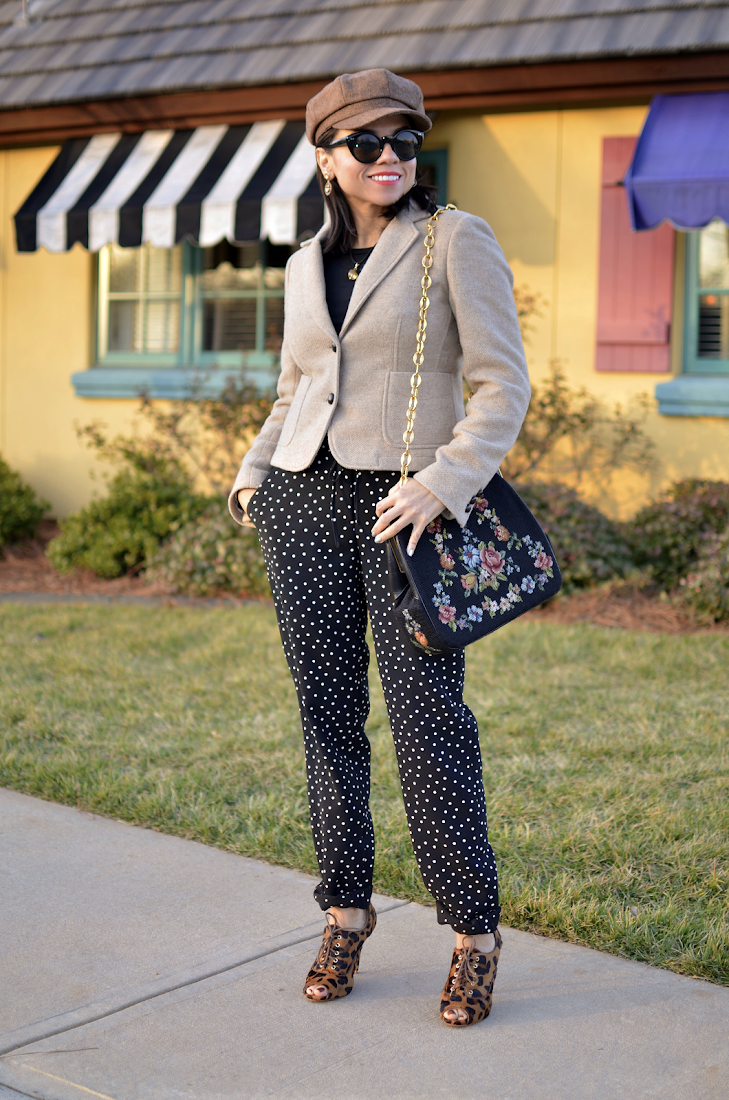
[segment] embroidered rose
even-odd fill
[[[470,573],[461,577],[461,583],[463,587],[467,591],[469,591],[475,587],[477,583],[477,579],[476,574]]]
[[[456,618],[456,608],[450,605],[442,605],[439,610],[439,618],[442,623],[447,624]]]
[[[442,553],[440,557],[440,564],[444,570],[452,570],[455,563],[453,558],[447,553]]]
[[[502,566],[502,557],[500,552],[494,549],[487,547],[480,551],[480,557],[483,569],[487,573],[491,575],[495,575],[501,572]]]
[[[508,541],[510,537],[510,533],[508,529],[502,525],[500,525],[495,528],[495,534],[497,539],[501,541]]]
[[[553,563],[553,559],[542,550],[541,549],[535,560],[535,567],[538,569],[545,570],[550,568]]]
[[[483,513],[488,506],[488,500],[484,497],[481,496],[476,498],[475,504],[475,509]]]
[[[426,636],[420,631],[416,631],[414,635],[415,640],[423,647],[428,647],[428,640]]]
[[[442,520],[439,515],[433,522],[429,524],[427,528],[427,532],[431,534],[436,533],[440,533],[442,524]]]

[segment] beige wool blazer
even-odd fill
[[[336,333],[327,310],[321,241],[327,230],[323,229],[288,260],[285,281],[285,318],[278,397],[265,424],[244,459],[230,495],[230,512],[240,523],[244,518],[236,496],[240,489],[260,487],[274,467],[297,472],[309,467],[327,435],[332,454],[344,468],[399,471],[416,339],[427,213],[413,209],[402,211],[387,226],[357,280],[340,334]],[[436,226],[424,360],[411,453],[416,479],[432,491],[463,526],[467,521],[473,496],[490,481],[518,435],[530,398],[528,372],[512,292],[513,276],[490,227],[479,217],[447,210]],[[463,378],[474,393],[464,409]]]

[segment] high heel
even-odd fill
[[[309,1001],[326,1001],[348,995],[353,988],[354,976],[358,969],[362,947],[374,930],[377,918],[372,903],[368,908],[365,928],[361,930],[348,930],[340,927],[331,913],[327,913],[327,921],[321,945],[314,963],[307,976],[304,988],[304,994]],[[320,997],[311,995],[308,988],[322,986],[327,990],[326,996]]]
[[[466,1026],[479,1022],[487,1017],[491,1011],[493,989],[502,941],[497,929],[494,933],[495,946],[492,952],[477,952],[475,945],[475,937],[464,937],[464,947],[454,951],[449,975],[441,997],[440,1016],[448,1026]],[[468,1019],[447,1020],[443,1014],[450,1009],[460,1012],[465,1011]]]

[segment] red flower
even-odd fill
[[[456,608],[450,605],[442,605],[439,610],[439,617],[440,621],[446,624],[456,618]]]
[[[477,497],[475,504],[475,509],[483,513],[488,506],[488,500],[484,497]]]
[[[442,519],[439,515],[434,521],[427,526],[427,532],[431,534],[436,533],[440,533],[442,524]]]
[[[481,560],[484,571],[491,575],[495,575],[501,572],[503,561],[500,552],[495,549],[490,548],[486,548],[480,551]]]
[[[535,568],[544,570],[549,569],[553,563],[553,559],[543,551],[540,552],[535,560]]]

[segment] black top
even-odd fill
[[[356,280],[350,280],[347,273],[352,269],[356,262],[359,266],[360,273],[373,248],[365,249],[354,249],[349,253],[332,252],[324,254],[324,271],[327,305],[333,325],[338,334],[341,330]]]

